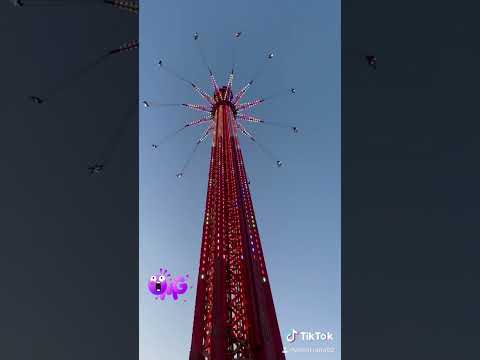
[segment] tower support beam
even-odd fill
[[[237,125],[235,108],[230,87],[224,87],[216,91],[213,98],[216,102],[213,112],[214,129],[213,134],[207,196],[201,250],[190,360],[242,359],[261,360],[280,360],[285,358],[266,268],[243,159],[237,135]]]

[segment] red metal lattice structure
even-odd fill
[[[226,87],[216,89],[212,106],[212,143],[210,169],[200,261],[190,359],[284,359],[282,343],[254,212],[241,150],[237,134],[238,129],[246,131],[236,120],[237,112],[242,106],[234,103],[230,80]]]
[[[211,134],[212,138],[211,156],[203,230],[190,356],[190,360],[244,359],[267,360],[280,360],[285,358],[271,290],[255,215],[238,135],[245,135],[258,145],[269,157],[273,157],[242,124],[246,123],[267,124],[291,128],[295,134],[299,131],[296,127],[264,121],[244,112],[272,98],[261,98],[239,103],[255,80],[250,81],[234,95],[233,90],[234,69],[230,72],[226,85],[220,88],[199,47],[202,58],[210,73],[213,96],[167,67],[162,59],[158,62],[159,66],[193,88],[204,99],[205,104],[159,104],[147,101],[142,102],[147,109],[153,106],[181,106],[203,113],[205,117],[192,121],[165,138],[162,143],[184,129],[204,125],[209,126],[197,142],[191,155],[177,177],[181,178],[198,146]],[[281,168],[282,162],[276,159],[276,165]],[[199,36],[196,32],[193,40],[198,41]],[[269,53],[266,59],[271,59],[274,53]],[[288,93],[295,94],[295,89],[289,89]],[[238,38],[241,33],[235,33],[233,37]],[[156,150],[160,144],[152,144]]]

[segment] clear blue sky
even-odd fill
[[[140,28],[140,100],[153,100],[166,103],[192,102],[201,104],[201,99],[187,86],[155,66],[160,58],[188,79],[209,90],[208,73],[199,56],[192,38],[193,32],[198,32],[207,58],[221,85],[225,82],[232,63],[232,33],[238,31],[244,32],[236,47],[237,72],[234,87],[236,91],[251,78],[270,49],[276,55],[264,74],[252,87],[247,99],[274,94],[280,90],[295,87],[298,93],[258,106],[252,113],[267,120],[297,125],[301,132],[296,135],[287,129],[257,125],[249,126],[261,143],[272,151],[285,165],[280,169],[255,146],[244,139],[242,143],[247,172],[251,181],[251,190],[283,341],[291,328],[308,331],[333,331],[337,352],[330,354],[288,353],[286,359],[340,359],[340,45],[340,0],[313,0],[282,2],[272,0],[252,1],[170,1],[145,0],[141,3]],[[175,177],[203,129],[188,129],[155,151],[151,146],[166,135],[202,114],[174,107],[145,109],[140,107],[140,310],[140,360],[187,359],[190,346],[197,275],[207,185],[210,142],[202,143],[183,179]],[[174,275],[190,273],[195,288],[184,296],[188,302],[157,301],[147,291],[146,282],[160,267],[167,267]],[[297,347],[320,345],[298,342]]]

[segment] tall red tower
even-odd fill
[[[191,122],[164,138],[161,143],[187,128],[208,125],[206,130],[197,142],[191,155],[178,175],[180,179],[198,147],[211,133],[212,137],[211,156],[198,277],[190,360],[222,360],[233,359],[256,360],[281,360],[285,357],[265,262],[238,135],[243,133],[259,146],[272,159],[272,154],[259,144],[251,133],[244,127],[243,123],[261,123],[290,128],[295,134],[299,131],[295,126],[266,122],[245,112],[273,97],[257,99],[243,103],[239,103],[254,81],[250,81],[234,96],[232,89],[234,70],[229,75],[227,85],[220,89],[199,47],[202,58],[210,73],[210,78],[213,89],[213,96],[171,70],[160,60],[158,65],[175,77],[191,86],[204,100],[205,104],[162,104],[144,101],[144,107],[179,105],[204,113],[205,117]],[[275,54],[269,53],[266,60],[272,59]],[[282,162],[276,159],[276,165],[281,168]],[[242,32],[236,32],[233,37],[238,38]],[[288,93],[295,94],[295,89],[291,88]],[[200,36],[195,32],[194,41]],[[152,144],[156,150],[160,144]]]
[[[190,360],[221,359],[262,359],[277,360],[285,358],[266,267],[238,136],[238,129],[255,141],[251,134],[241,125],[240,120],[255,122],[263,122],[242,112],[264,101],[260,99],[242,104],[238,103],[252,82],[248,83],[237,95],[233,96],[231,88],[233,79],[233,72],[226,86],[219,89],[212,74],[211,78],[214,89],[214,97],[210,96],[193,84],[192,85],[209,104],[209,106],[186,104],[182,105],[201,111],[209,112],[210,116],[185,125],[186,127],[203,123],[209,123],[209,127],[197,145],[211,132],[212,136],[211,157],[201,250],[191,349]]]

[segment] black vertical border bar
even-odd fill
[[[478,164],[480,153],[478,104],[479,62],[480,50],[478,20],[479,4],[467,1],[451,3],[406,1],[398,2],[342,0],[342,356],[343,360],[358,359],[472,359],[478,357],[477,343],[480,336],[480,270],[479,262],[480,250],[480,168]],[[376,55],[378,63],[376,72],[367,65],[365,55]]]
[[[138,52],[130,52],[110,59],[49,102],[40,105],[31,103],[27,97],[49,88],[63,76],[74,71],[106,51],[138,38],[138,17],[108,6],[37,8],[16,8],[7,0],[0,3],[1,74],[0,89],[0,275],[0,358],[12,360],[39,359],[115,359],[138,360],[138,110],[132,113],[103,174],[89,176],[87,167],[96,161],[108,143],[116,136],[129,108],[138,100]]]

